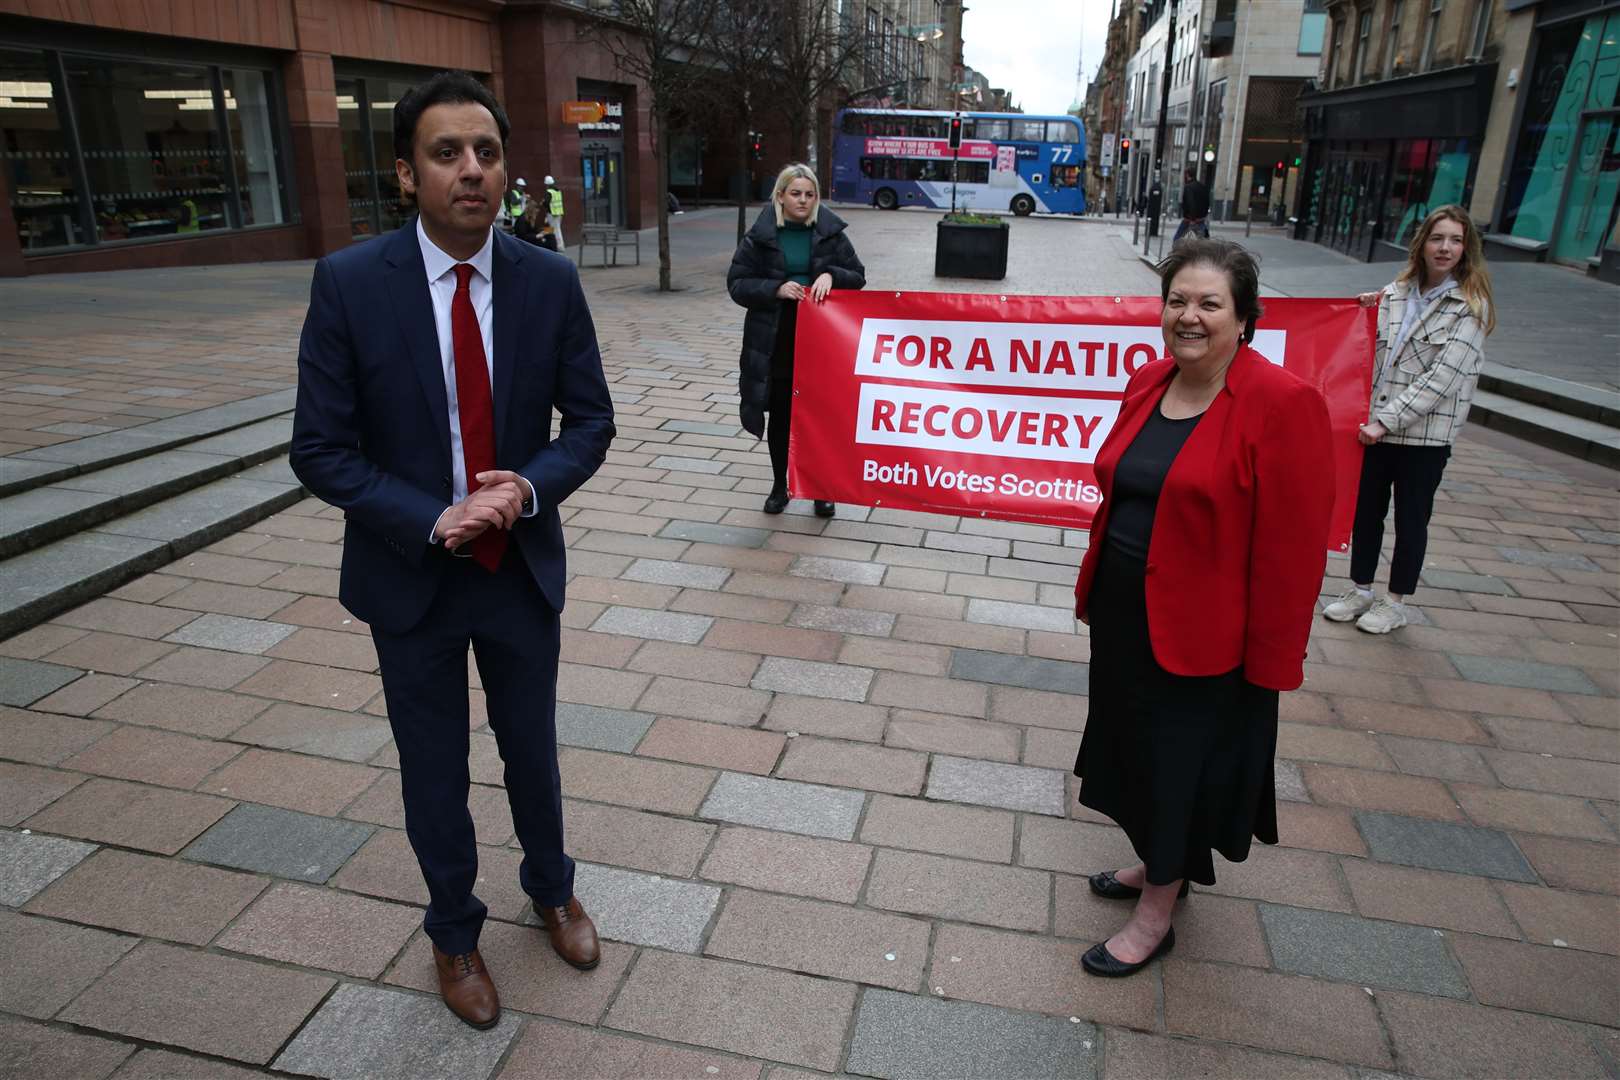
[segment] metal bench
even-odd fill
[[[617,266],[617,252],[619,248],[633,247],[635,251],[635,265],[639,266],[640,258],[640,240],[638,232],[607,226],[584,226],[582,233],[582,239],[579,245],[580,251],[580,265],[584,267],[584,256],[587,249],[593,246],[602,247],[603,261],[600,265],[605,266],[610,265],[609,260],[611,254],[611,265]]]

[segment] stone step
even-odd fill
[[[11,636],[58,613],[89,600],[298,502],[304,494],[283,457],[179,493],[81,532],[61,538],[0,563],[0,638]]]
[[[1475,394],[1468,421],[1522,438],[1540,445],[1615,469],[1620,469],[1620,428],[1482,389]]]
[[[182,449],[153,452],[129,461],[62,478],[0,498],[0,559],[11,558],[49,542],[133,513],[169,497],[287,453],[293,421],[285,414],[186,443]]]
[[[273,417],[290,414],[295,404],[296,390],[289,388],[128,428],[30,450],[0,458],[0,497],[103,469],[245,427]]]
[[[1607,426],[1620,428],[1620,393],[1575,383],[1536,372],[1486,361],[1483,366],[1479,382],[1479,389]]]

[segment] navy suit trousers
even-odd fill
[[[451,561],[425,618],[408,632],[396,635],[373,630],[388,711],[399,758],[407,834],[429,890],[430,900],[423,927],[440,950],[453,955],[474,950],[488,909],[473,892],[478,866],[474,826],[469,810],[469,688],[467,654],[470,642],[486,697],[489,725],[497,740],[514,827],[524,853],[519,876],[524,891],[542,907],[563,905],[573,893],[574,864],[563,849],[563,825],[555,725],[555,691],[560,643],[559,615],[546,601],[514,545],[494,574],[474,562],[436,549],[427,557]]]

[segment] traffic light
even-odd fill
[[[1286,171],[1285,161],[1279,160],[1274,164],[1274,177],[1281,179],[1284,175]]]
[[[949,130],[949,147],[954,150],[960,147],[962,139],[962,120],[960,116],[953,116],[950,121]]]
[[[1119,163],[1122,167],[1128,163],[1131,146],[1131,139],[1127,138],[1120,139]]]
[[[757,132],[750,132],[751,155],[754,160],[763,160],[762,134]]]

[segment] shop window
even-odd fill
[[[221,75],[226,107],[225,118],[230,135],[231,155],[239,202],[238,222],[243,226],[278,224],[285,222],[284,208],[288,203],[279,166],[276,131],[270,93],[271,80],[266,72],[249,69],[222,69]]]
[[[23,251],[85,244],[82,197],[58,87],[53,84],[47,55],[37,51],[0,50],[0,152],[10,189],[10,203]]]
[[[1405,247],[1429,213],[1436,208],[1450,204],[1467,204],[1477,149],[1468,138],[1442,140],[1403,140],[1395,144],[1389,195],[1383,210],[1382,239]]]
[[[111,63],[79,57],[66,57],[65,64],[99,236],[104,241],[212,231],[228,227],[229,179],[209,68],[122,62]]]
[[[1620,129],[1616,112],[1620,99],[1620,14],[1600,14],[1540,31],[1528,101],[1514,157],[1502,230],[1519,237],[1550,242],[1553,258],[1578,263],[1598,253],[1620,198]]]

